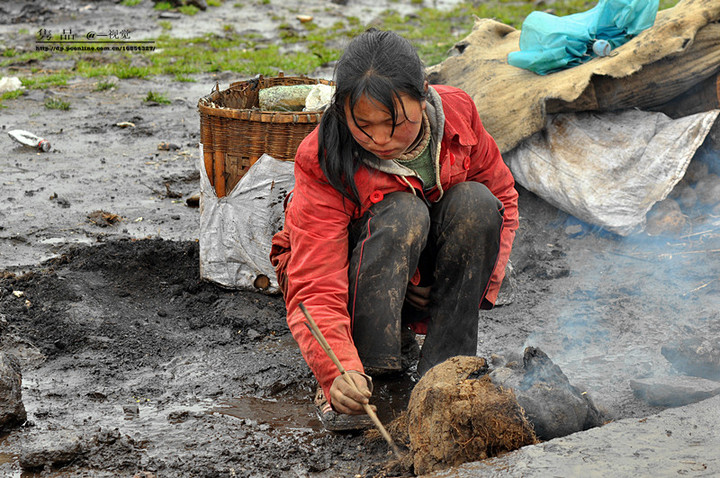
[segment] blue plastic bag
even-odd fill
[[[598,55],[593,50],[593,44],[598,40],[605,40],[611,49],[619,47],[641,32],[654,24],[659,6],[659,0],[600,0],[596,6],[585,12],[559,17],[543,12],[532,12],[523,22],[519,45],[521,50],[509,53],[508,64],[530,70],[542,75],[579,65]]]

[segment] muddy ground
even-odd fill
[[[200,279],[198,265],[199,210],[185,201],[199,190],[197,100],[219,82],[222,87],[240,79],[232,73],[197,75],[194,83],[179,83],[167,78],[118,81],[114,90],[95,91],[95,79],[76,79],[65,87],[29,91],[2,110],[2,131],[21,128],[46,136],[54,148],[41,154],[0,137],[0,324],[3,350],[20,357],[28,421],[0,442],[1,476],[129,476],[143,471],[162,477],[274,476],[375,476],[389,457],[385,443],[369,443],[360,435],[337,435],[324,432],[310,403],[315,384],[286,327],[284,305],[279,297],[224,289]],[[681,236],[619,238],[576,220],[520,187],[520,225],[512,257],[517,285],[510,304],[480,313],[480,356],[515,354],[528,344],[542,348],[612,419],[647,416],[660,410],[633,396],[628,380],[676,374],[659,349],[681,337],[720,335],[720,218],[699,210]],[[34,18],[20,16],[23,1],[3,10],[18,21],[0,24],[4,41],[21,42],[15,31],[49,25],[90,28],[98,17],[118,27],[131,23],[152,37],[158,20],[147,0],[139,8],[122,10],[113,2],[50,2]],[[375,395],[382,419],[387,422],[403,406],[406,395],[384,384]],[[188,28],[211,30],[222,23],[212,16],[238,13],[229,6],[179,20]],[[70,100],[69,111],[50,110],[42,106],[47,95]],[[158,105],[142,102],[149,90],[166,94],[172,104]],[[97,210],[115,214],[120,221],[109,225],[91,214]],[[717,161],[717,153],[706,148],[697,160]],[[1,76],[27,72],[32,65],[18,65]],[[159,142],[175,143],[178,149],[158,151]],[[256,22],[271,37],[274,27]],[[136,127],[117,127],[126,120]]]

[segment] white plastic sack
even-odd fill
[[[503,156],[517,182],[555,206],[586,222],[600,226],[617,234],[624,235],[640,232],[645,228],[645,216],[655,203],[665,198],[684,175],[690,161],[710,130],[720,110],[713,110],[673,120],[661,113],[628,110],[616,113],[584,113],[549,116],[544,130],[532,136]]]
[[[0,80],[0,93],[9,92],[15,91],[19,89],[24,89],[20,79],[16,77],[2,77]]]
[[[269,280],[269,287],[263,291],[269,293],[278,293],[279,289],[274,270],[269,258],[272,236],[284,226],[283,201],[294,186],[293,162],[281,161],[265,154],[249,169],[227,196],[218,198],[205,170],[201,145],[199,166],[200,174],[201,213],[199,241],[201,278],[215,282],[225,287],[250,290],[258,290],[265,277]]]

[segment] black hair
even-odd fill
[[[425,68],[416,51],[408,40],[395,33],[371,28],[351,41],[336,65],[334,75],[336,87],[332,102],[321,118],[319,130],[318,156],[321,168],[329,183],[344,196],[359,206],[359,194],[354,179],[355,174],[365,161],[379,161],[376,157],[361,147],[354,139],[346,123],[345,108],[347,102],[351,112],[364,95],[388,109],[393,119],[393,133],[399,114],[395,107],[395,100],[400,100],[400,93],[422,102],[426,97],[425,81],[426,77]]]

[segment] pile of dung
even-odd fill
[[[434,367],[426,373],[413,390],[405,417],[400,417],[398,421],[406,420],[410,451],[414,472],[419,475],[472,461],[477,461],[501,454],[537,442],[532,426],[527,420],[512,391],[494,385],[487,375],[488,367],[484,358],[458,355]]]

